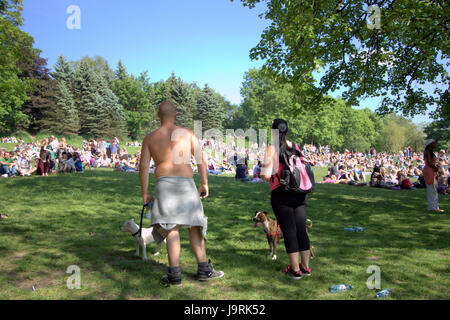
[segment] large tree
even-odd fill
[[[24,128],[36,134],[41,128],[41,121],[43,118],[46,111],[55,107],[56,103],[55,97],[55,93],[57,89],[57,85],[50,75],[47,65],[47,59],[42,58],[40,55],[40,50],[35,49],[35,57],[30,60],[21,60],[20,65],[21,72],[18,77],[22,79],[30,84],[27,93],[29,100],[23,104],[22,111],[28,118],[28,124]]]
[[[79,133],[80,127],[77,109],[76,109],[73,97],[65,81],[56,79],[57,85],[55,96],[56,103],[55,103],[54,107],[46,109],[44,112],[44,116],[40,122],[41,128],[51,133],[70,135],[76,135]]]
[[[176,76],[173,72],[167,81],[167,87],[164,95],[165,99],[169,100],[173,102],[175,106],[177,111],[177,115],[176,124],[180,126],[185,127],[192,129],[194,124],[194,120],[200,120],[196,116],[195,112],[196,108],[196,103],[193,88],[188,84],[184,82],[181,78]]]
[[[107,136],[120,135],[124,118],[124,111],[117,98],[107,85],[107,81],[102,73],[96,73],[91,65],[87,61],[82,61],[79,65],[75,73],[74,88],[74,99],[80,122],[80,134],[84,135],[97,137],[107,135]]]
[[[427,126],[424,130],[427,139],[436,139],[438,146],[438,148],[447,150],[450,149],[450,118],[448,119],[442,119],[434,121]]]
[[[323,67],[324,73],[317,88],[317,98],[328,92],[344,87],[343,99],[355,105],[360,99],[368,97],[382,97],[382,102],[378,109],[379,113],[402,112],[406,117],[425,113],[432,105],[436,106],[434,117],[450,117],[449,92],[450,79],[446,69],[449,62],[449,21],[450,9],[447,1],[433,0],[371,0],[367,1],[341,0],[328,1],[308,0],[241,0],[245,6],[252,8],[259,2],[265,2],[268,10],[260,16],[270,21],[270,25],[263,31],[260,43],[250,51],[250,58],[265,60],[265,67],[281,80],[289,81],[295,85],[307,83],[314,85],[313,73]]]
[[[28,116],[22,112],[22,105],[28,100],[27,91],[31,88],[31,84],[28,80],[18,77],[22,72],[21,66],[25,62],[31,62],[36,56],[36,52],[33,48],[34,39],[28,34],[20,30],[19,27],[22,23],[22,19],[21,12],[23,8],[21,0],[1,0],[0,3],[0,131],[13,131],[28,124]]]
[[[214,92],[209,86],[205,84],[204,88],[197,98],[196,110],[195,115],[195,119],[202,121],[202,127],[203,131],[208,131],[206,130],[212,129],[223,130],[222,123],[225,117],[223,109]]]
[[[119,61],[115,76],[111,86],[114,93],[117,97],[119,102],[125,110],[125,116],[128,134],[132,139],[136,139],[141,132],[143,125],[149,122],[151,118],[150,111],[149,88],[147,80],[144,76],[141,75],[140,80],[133,75],[129,75],[121,60]]]

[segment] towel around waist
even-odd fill
[[[161,176],[156,180],[155,189],[155,202],[153,208],[151,225],[160,224],[163,228],[172,229],[175,225],[186,226],[198,226],[202,227],[204,236],[206,235],[207,223],[207,217],[205,217],[201,200],[199,196],[198,191],[193,178],[169,176]]]

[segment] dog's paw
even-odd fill
[[[139,257],[139,253],[134,253],[134,255],[135,257]]]
[[[143,257],[142,260],[144,261],[148,261],[147,257]]]
[[[277,255],[273,255],[272,258],[272,260],[277,260]]]

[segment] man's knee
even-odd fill
[[[171,237],[178,236],[179,234],[179,227],[178,225],[173,228],[167,231],[167,237]]]

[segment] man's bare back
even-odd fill
[[[161,120],[161,127],[146,136],[142,145],[139,171],[143,200],[146,205],[152,198],[148,193],[148,176],[150,159],[153,159],[155,163],[155,179],[165,176],[193,178],[193,171],[191,165],[191,156],[193,155],[196,161],[201,179],[201,184],[199,191],[202,199],[207,197],[209,193],[207,177],[207,171],[206,160],[202,152],[197,139],[191,130],[174,125],[176,114],[173,104],[165,102],[160,107],[158,114]]]
[[[191,154],[191,143],[193,136],[192,132],[190,130],[176,126],[172,126],[170,127],[163,127],[149,134],[144,140],[143,148],[148,148],[150,154],[155,163],[155,177],[156,179],[162,176],[176,176],[193,178],[193,171],[190,164]],[[183,152],[189,152],[188,156],[183,154]],[[188,162],[184,160],[189,159]]]

